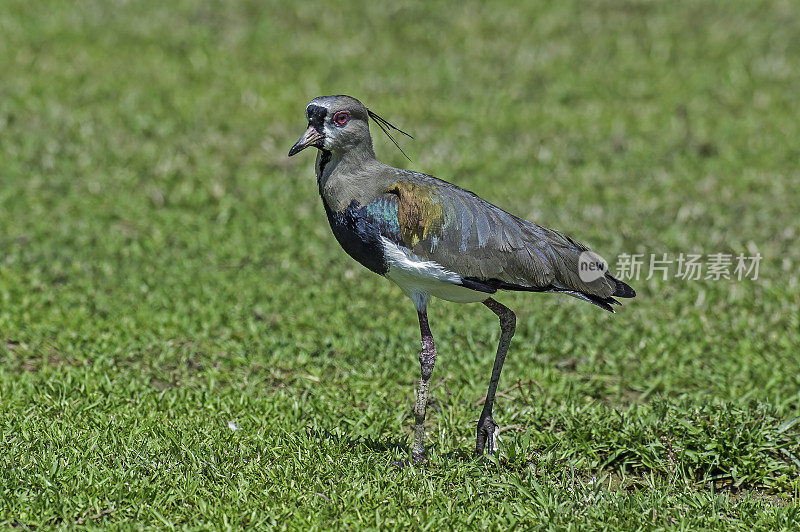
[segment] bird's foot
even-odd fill
[[[427,460],[427,452],[423,447],[421,451],[417,449],[412,449],[412,461],[414,465],[419,465],[424,464]]]
[[[395,469],[398,470],[402,470],[411,465],[412,463],[410,460],[406,459],[405,460],[401,460],[393,461],[389,464]]]
[[[402,470],[412,466],[420,466],[427,463],[426,453],[419,454],[412,452],[412,456],[411,460],[407,459],[395,461],[391,462],[392,467],[398,470]]]
[[[492,454],[498,450],[497,439],[499,427],[490,415],[480,419],[477,426],[476,456],[480,456],[484,454],[484,450],[488,448],[488,453]]]

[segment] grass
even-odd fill
[[[798,207],[800,17],[791,2],[665,2],[610,0],[492,4],[436,2],[418,4],[210,2],[10,2],[0,14],[0,526],[23,528],[116,527],[232,528],[262,526],[292,529],[364,528],[789,529],[800,528],[800,360]],[[304,129],[303,107],[314,95],[350,93],[417,137],[404,145],[415,162],[408,164],[384,137],[375,139],[382,160],[452,180],[511,211],[571,234],[609,258],[624,253],[762,253],[759,280],[633,280],[639,296],[613,316],[578,301],[546,295],[508,294],[500,300],[518,311],[518,324],[495,412],[503,432],[500,455],[484,464],[471,459],[475,425],[499,331],[493,315],[479,305],[432,304],[431,322],[440,352],[429,419],[430,464],[399,469],[392,464],[408,457],[418,343],[415,312],[397,288],[350,261],[331,237],[316,190],[310,154],[288,160],[285,154]]]

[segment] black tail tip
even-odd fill
[[[611,276],[608,277],[615,283],[615,290],[612,295],[624,298],[632,298],[636,297],[636,293],[634,289],[625,283]]]

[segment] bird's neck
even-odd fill
[[[318,153],[316,161],[316,173],[320,194],[324,202],[333,210],[341,210],[345,208],[353,201],[363,204],[367,201],[373,199],[381,185],[376,177],[381,174],[380,169],[385,166],[375,156],[371,144],[349,149],[345,151],[330,151],[322,149]]]
[[[321,187],[335,174],[342,174],[346,175],[357,174],[364,168],[368,167],[376,163],[380,164],[377,160],[371,142],[364,142],[360,144],[346,147],[346,149],[334,150],[320,149],[316,161],[316,173],[318,181]]]

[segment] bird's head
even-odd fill
[[[306,131],[288,153],[292,156],[310,146],[333,152],[343,152],[361,145],[372,146],[369,130],[369,111],[359,100],[344,95],[318,97],[312,100],[306,108],[306,115],[308,122],[308,127]]]
[[[372,141],[369,129],[369,118],[373,119],[380,128],[405,155],[403,151],[388,130],[395,130],[413,139],[409,134],[397,128],[366,107],[357,99],[344,95],[316,97],[307,105],[306,112],[308,129],[289,151],[290,157],[310,146],[330,152],[341,153],[359,148],[364,149],[374,157],[372,153]]]

